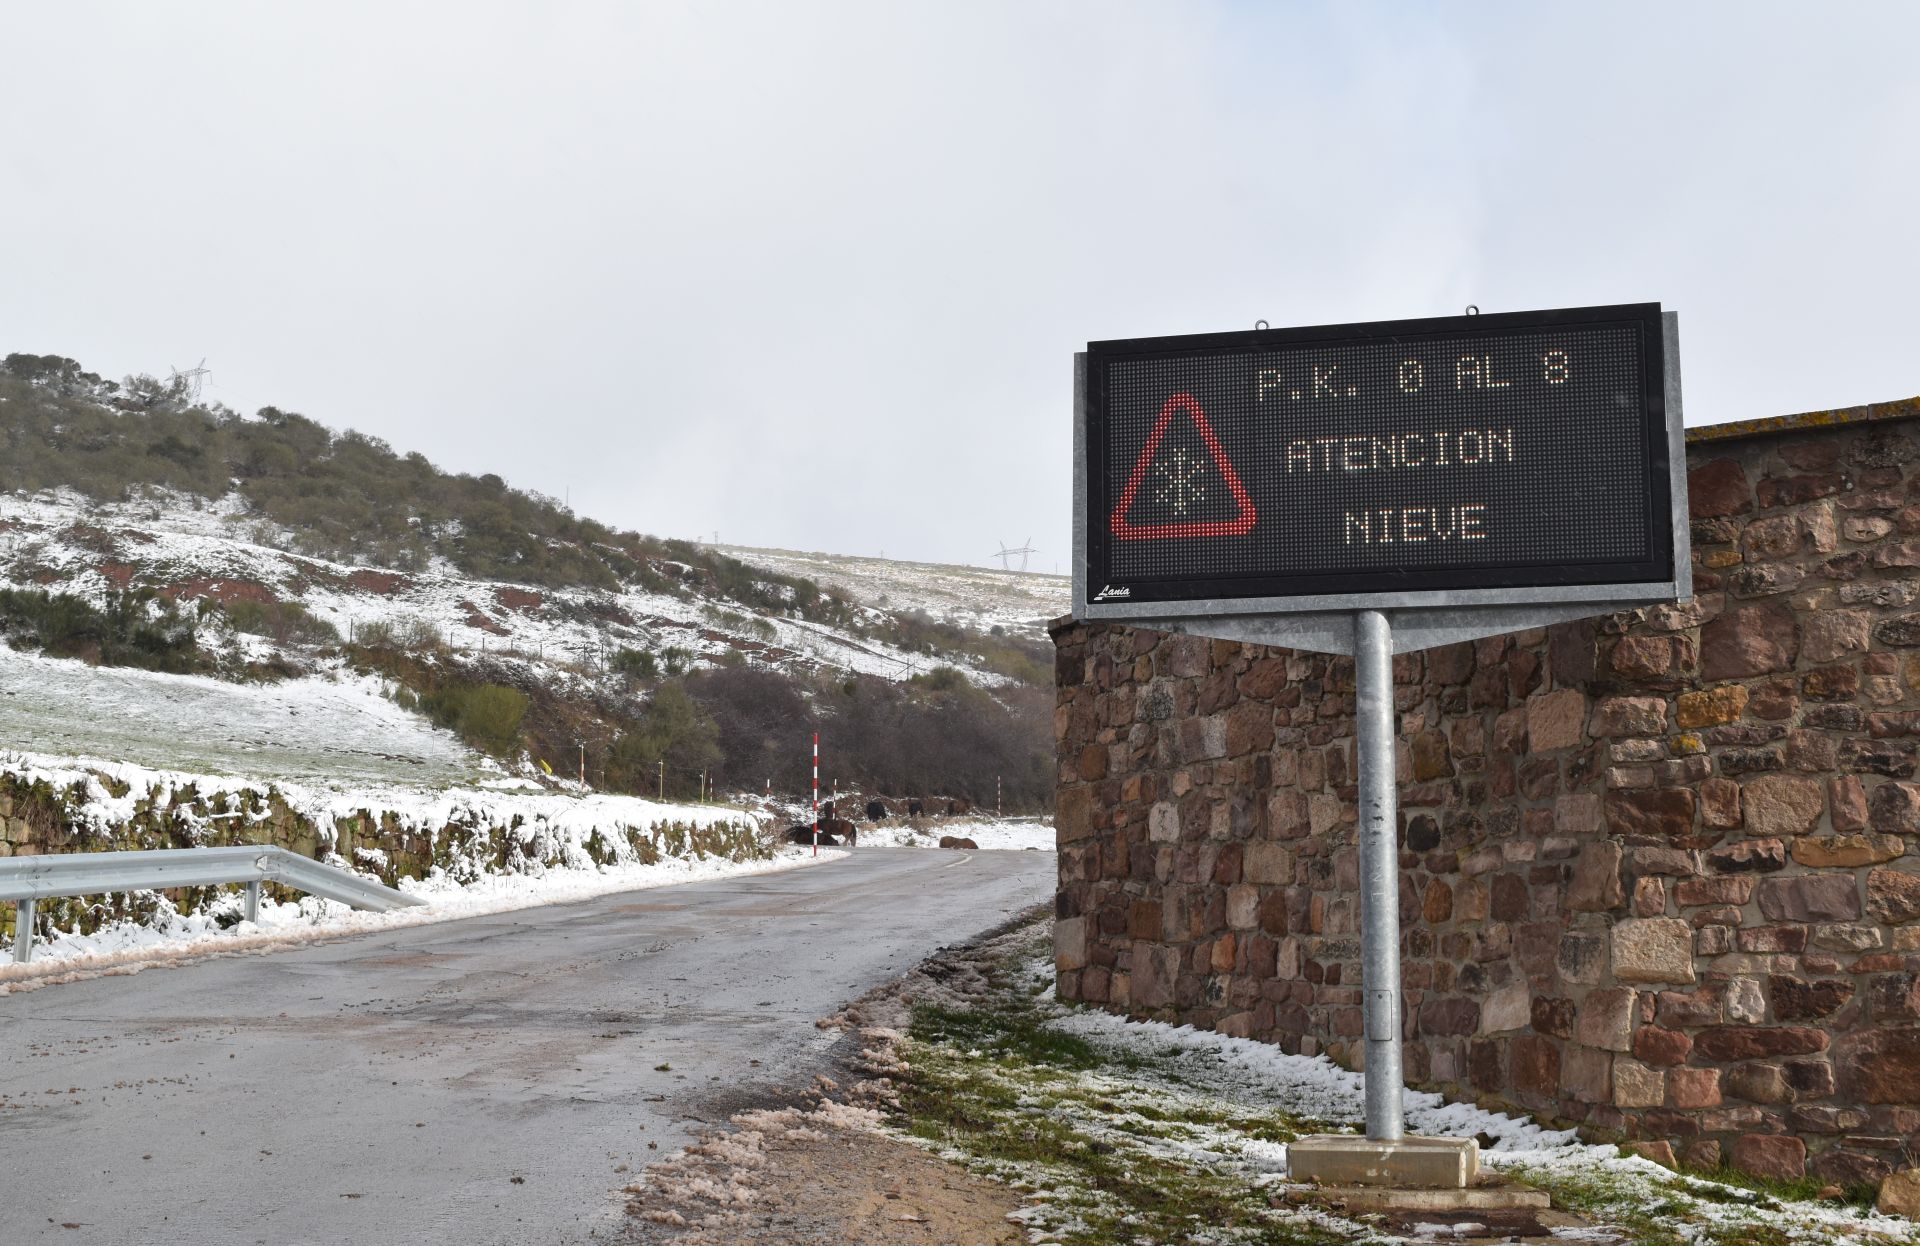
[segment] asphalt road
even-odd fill
[[[869,849],[819,867],[641,892],[44,988],[0,999],[0,1240],[90,1243],[576,1243],[613,1235],[623,1214],[617,1192],[644,1167],[769,1087],[807,1083],[837,1036],[812,1024],[844,1002],[908,970],[939,946],[971,936],[1052,895],[1056,859],[1052,853]]]

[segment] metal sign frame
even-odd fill
[[[1086,621],[1108,621],[1217,638],[1352,654],[1352,616],[1358,609],[1392,612],[1394,653],[1692,597],[1691,557],[1685,483],[1684,431],[1677,313],[1662,310],[1659,314],[1662,370],[1659,400],[1665,431],[1664,456],[1651,456],[1666,475],[1665,533],[1671,533],[1671,575],[1663,579],[1605,582],[1534,583],[1504,587],[1466,587],[1158,601],[1090,602],[1090,370],[1085,352],[1075,356],[1073,618]],[[1443,318],[1363,326],[1193,336],[1192,345],[1274,344],[1355,336],[1354,329],[1441,333],[1488,326],[1591,322],[1609,316],[1616,320],[1657,305],[1635,305],[1632,309],[1596,308],[1575,311]]]

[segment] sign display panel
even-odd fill
[[[1663,327],[1657,303],[1622,306],[1093,343],[1086,354],[1082,475],[1083,605],[1255,601],[1340,597],[1581,585],[1641,585],[1674,580],[1673,503]]]

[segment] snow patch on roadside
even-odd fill
[[[1071,1012],[1049,1023],[1050,1028],[1085,1039],[1107,1053],[1129,1053],[1151,1062],[1178,1059],[1180,1080],[1213,1096],[1244,1103],[1259,1102],[1335,1127],[1360,1125],[1364,1115],[1364,1077],[1324,1058],[1291,1055],[1270,1044],[1154,1021],[1132,1021],[1103,1012]],[[1468,1137],[1485,1134],[1495,1139],[1490,1151],[1534,1151],[1565,1146],[1575,1139],[1575,1130],[1547,1130],[1527,1119],[1486,1111],[1469,1104],[1447,1103],[1441,1095],[1408,1090],[1405,1099],[1409,1131],[1422,1135]]]
[[[906,822],[859,823],[858,847],[935,847],[942,836],[972,839],[981,850],[1035,850],[1051,852],[1056,850],[1055,829],[1051,823],[1036,819],[980,820],[943,819],[916,827]]]

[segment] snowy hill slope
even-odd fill
[[[1069,577],[965,566],[722,545],[717,549],[750,565],[778,573],[804,577],[828,587],[841,589],[856,601],[891,610],[915,610],[974,631],[987,632],[995,627],[1038,641],[1046,641],[1045,623],[1069,611],[1071,586]]]
[[[625,585],[618,590],[540,587],[466,578],[444,563],[417,574],[337,563],[288,551],[292,539],[232,496],[216,501],[153,490],[145,501],[100,505],[65,489],[29,495],[0,493],[0,586],[35,587],[96,598],[111,590],[143,586],[188,599],[295,601],[348,637],[372,624],[434,631],[454,650],[504,652],[557,668],[602,669],[621,647],[660,655],[677,649],[688,667],[716,663],[732,651],[751,664],[794,670],[829,670],[899,680],[942,664],[957,666],[988,687],[1004,681],[962,653],[931,656],[809,620],[750,612],[733,601],[703,597],[695,585],[678,594]],[[991,580],[948,595],[976,603],[955,620],[983,632],[999,619],[1032,621],[1043,605]],[[919,564],[902,564],[907,570],[891,578],[868,571],[839,577],[852,589],[915,580]],[[880,622],[886,612],[855,597],[867,617]]]
[[[457,661],[485,663],[495,680],[550,689],[585,706],[622,693],[621,662],[642,653],[666,675],[736,664],[801,677],[858,675],[896,683],[946,665],[987,690],[1012,682],[975,653],[894,642],[902,616],[919,613],[967,633],[1044,638],[1043,620],[1064,607],[1064,581],[977,569],[747,550],[742,561],[770,573],[816,577],[848,599],[852,628],[748,608],[711,592],[692,574],[658,592],[634,583],[613,588],[532,586],[464,576],[442,558],[415,572],[343,563],[294,552],[289,534],[256,514],[237,494],[216,500],[146,487],[130,502],[100,503],[67,489],[0,493],[0,589],[39,589],[101,602],[120,590],[149,588],[199,614],[199,644],[224,657],[224,671],[282,660],[298,677],[257,682],[103,666],[0,647],[0,747],[280,782],[468,787],[512,775],[551,783],[541,758],[563,777],[573,771],[572,734],[522,760],[489,756],[395,700],[398,685],[327,645],[284,643],[230,626],[229,613],[251,604],[291,603],[336,629],[342,641],[383,633],[429,639]],[[683,789],[696,775],[668,776]]]
[[[464,745],[456,736],[385,698],[380,680],[343,671],[267,684],[235,682],[89,664],[19,652],[0,644],[0,745],[52,755],[334,788],[371,783],[415,785],[425,787],[470,786],[503,778],[499,765]]]

